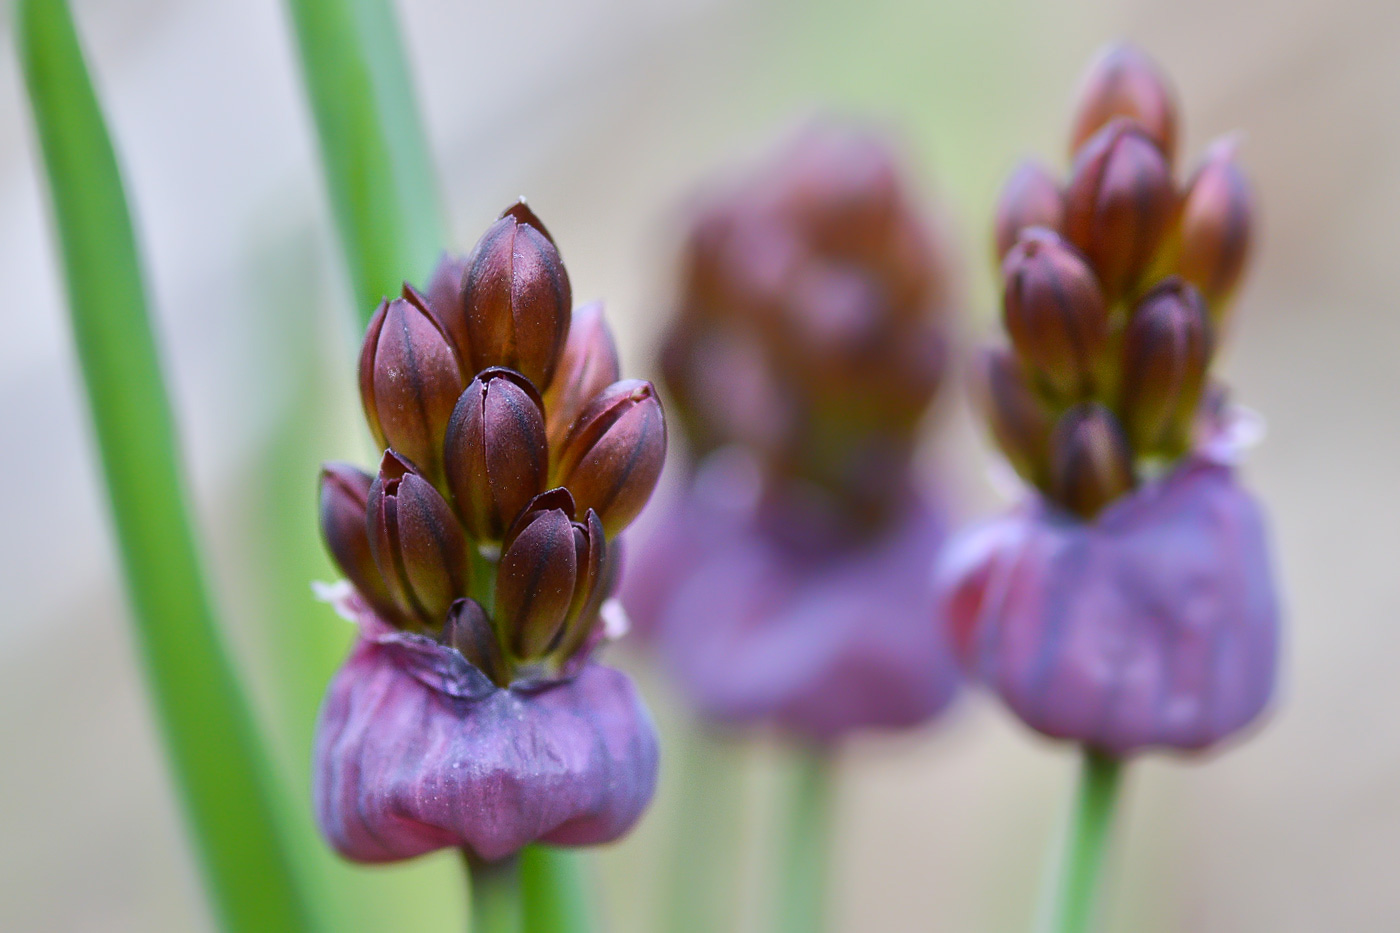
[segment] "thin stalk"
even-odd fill
[[[671,847],[665,922],[667,933],[711,933],[735,928],[738,921],[738,876],[735,854],[741,850],[742,786],[745,762],[735,741],[699,724],[676,738],[677,758],[674,765],[680,798]]]
[[[827,928],[826,914],[833,779],[833,760],[827,750],[814,747],[799,749],[790,797],[789,820],[784,841],[778,891],[778,914],[774,928],[782,933],[820,933]]]
[[[484,862],[465,854],[470,882],[471,898],[471,918],[470,933],[524,933],[526,927],[521,895],[521,878],[519,857],[513,857],[495,862]]]
[[[521,887],[522,899],[525,906],[524,933],[587,933],[594,928],[589,893],[588,867],[583,853],[537,844],[526,848],[520,855]]]
[[[1038,933],[1086,933],[1093,928],[1103,866],[1111,832],[1123,767],[1122,762],[1087,748],[1084,753],[1065,847],[1055,873],[1055,882],[1036,927]]]
[[[139,645],[159,723],[214,910],[223,929],[237,931],[292,931],[308,929],[307,915],[278,826],[274,781],[248,705],[223,644],[204,581],[193,528],[188,514],[176,433],[149,316],[139,256],[115,156],[67,6],[62,0],[20,0],[16,32],[34,121],[49,182],[52,212],[66,280],[72,329],[87,393]]]

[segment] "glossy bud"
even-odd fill
[[[1049,442],[1054,423],[1050,411],[1032,389],[1019,359],[1009,350],[997,348],[984,351],[981,357],[978,387],[991,429],[999,448],[1019,474],[1033,485],[1039,486],[1049,482]]]
[[[462,292],[463,279],[466,271],[466,259],[443,251],[428,283],[425,295],[427,307],[451,341],[461,361],[469,365],[471,360]]]
[[[642,510],[660,475],[666,451],[666,428],[661,406],[652,384],[638,380],[623,380],[608,387],[590,402],[576,422],[561,451],[556,477],[573,495],[580,509],[597,511],[609,536],[617,534]]]
[[[1190,436],[1190,424],[1201,398],[1212,350],[1211,326],[1203,300],[1193,285],[1174,277],[1158,285],[1139,302],[1124,333],[1122,349],[1121,402],[1124,425],[1134,449],[1141,453],[1180,454]]]
[[[1234,141],[1226,139],[1213,145],[1188,185],[1180,213],[1178,272],[1201,291],[1217,324],[1246,264],[1251,241],[1253,213],[1253,199],[1249,185],[1236,160]]]
[[[434,487],[392,450],[385,453],[379,472],[367,495],[367,527],[371,553],[393,601],[423,628],[435,632],[440,629],[452,603],[467,592],[468,568],[465,537],[448,505]]]
[[[506,367],[520,372],[540,388],[548,388],[570,325],[572,293],[563,261],[544,226],[522,201],[507,209],[478,242],[467,260],[461,291],[473,370],[478,371],[493,367]]]
[[[573,597],[557,644],[553,649],[562,660],[570,658],[585,645],[596,624],[602,603],[608,596],[615,564],[612,551],[607,542],[602,524],[596,512],[590,508],[581,520],[573,522],[577,576]]]
[[[1021,232],[1029,227],[1040,227],[1059,232],[1063,226],[1064,210],[1063,195],[1056,181],[1042,164],[1032,159],[1021,163],[1010,177],[1003,188],[996,212],[995,229],[996,256],[1003,259],[1015,244]]]
[[[1077,252],[1054,233],[1034,227],[1024,232],[1003,263],[1003,311],[1006,328],[1018,353],[1062,398],[1081,399],[1090,393],[1109,335],[1108,310],[1093,272]]]
[[[546,487],[549,453],[541,402],[533,386],[519,374],[503,369],[490,369],[478,376],[460,397],[448,425],[444,447],[446,478],[457,509],[469,533],[479,541],[498,541],[525,506]]]
[[[1090,66],[1083,82],[1071,138],[1071,154],[1076,153],[1084,143],[1114,118],[1122,117],[1135,121],[1157,145],[1170,163],[1174,157],[1177,134],[1177,108],[1174,94],[1164,74],[1142,50],[1129,43],[1116,43],[1105,48]]]
[[[323,538],[336,565],[355,588],[377,612],[391,620],[397,617],[398,611],[373,559],[366,522],[368,496],[374,477],[364,471],[346,463],[333,462],[323,464],[320,479],[320,524]]]
[[[1106,298],[1112,303],[1133,287],[1153,259],[1173,217],[1176,197],[1169,165],[1163,153],[1137,123],[1118,117],[1092,137],[1077,156],[1065,194],[1065,237],[1082,251],[1096,272]]]
[[[572,503],[563,490],[552,490],[538,497],[520,517],[507,537],[498,567],[496,585],[496,614],[513,653],[523,659],[542,657],[551,649],[568,615],[573,600],[578,574],[578,549],[576,545]]]
[[[392,448],[432,478],[441,476],[441,448],[448,421],[465,384],[456,354],[436,322],[423,307],[400,297],[382,305],[371,321],[362,350],[360,362],[360,385],[364,410],[376,440],[382,448]]]
[[[620,378],[619,360],[613,337],[604,317],[602,303],[595,302],[577,309],[572,316],[572,324],[554,377],[543,397],[551,451],[557,455],[574,423],[587,404],[602,391]]]
[[[439,637],[441,643],[457,650],[469,662],[499,686],[505,686],[508,682],[508,671],[498,638],[490,619],[479,603],[467,597],[453,602]]]
[[[1131,449],[1122,428],[1113,414],[1099,403],[1084,403],[1071,408],[1061,416],[1051,437],[1051,489],[1053,497],[1064,507],[1090,520],[1104,507],[1132,488],[1134,481]]]

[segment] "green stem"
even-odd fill
[[[741,850],[743,749],[735,740],[698,724],[673,740],[678,749],[675,764],[679,794],[669,869],[666,929],[670,933],[709,933],[734,929],[738,921],[736,855]]]
[[[17,5],[17,35],[33,116],[49,181],[52,211],[65,273],[73,333],[85,384],[141,653],[168,754],[218,918],[226,931],[294,931],[308,928],[306,914],[278,828],[275,785],[246,700],[221,641],[214,610],[205,588],[194,532],[187,510],[176,433],[149,318],[140,262],[116,160],[67,6],[60,0],[22,0]]]
[[[484,862],[464,854],[470,880],[471,898],[471,918],[470,933],[525,933],[525,922],[521,896],[521,878],[519,857],[512,857],[495,862]]]
[[[1095,915],[1102,871],[1116,807],[1123,766],[1122,762],[1090,749],[1085,749],[1066,844],[1055,873],[1056,881],[1036,926],[1038,933],[1086,933],[1091,930]]]
[[[536,844],[528,847],[521,853],[521,885],[525,914],[525,933],[589,933],[593,928],[593,916],[590,908],[588,868],[585,853]]]
[[[833,776],[833,760],[829,752],[823,748],[809,747],[800,750],[790,799],[789,820],[786,833],[778,892],[778,915],[775,927],[781,933],[819,933],[826,928],[826,903]]]

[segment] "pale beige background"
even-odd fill
[[[1206,762],[1146,761],[1132,773],[1110,929],[1122,931],[1379,931],[1400,929],[1400,529],[1400,306],[1395,275],[1400,194],[1400,5],[1362,0],[1128,2],[741,2],[735,0],[461,3],[408,0],[400,6],[459,248],[507,201],[525,191],[558,237],[580,299],[606,295],[631,368],[640,369],[667,304],[668,208],[709,165],[758,144],[796,115],[831,105],[876,114],[904,133],[915,167],[938,194],[969,263],[970,317],[990,313],[989,275],[982,260],[995,185],[1023,151],[1059,156],[1069,94],[1083,61],[1102,40],[1124,33],[1147,45],[1177,78],[1185,108],[1187,151],[1236,126],[1263,202],[1264,237],[1226,369],[1241,399],[1266,413],[1271,431],[1245,472],[1270,507],[1288,608],[1287,669],[1276,715],[1252,741]],[[353,409],[345,296],[283,14],[274,1],[89,0],[76,5],[133,191],[202,518],[214,541],[214,577],[268,717],[277,709],[278,633],[333,625],[317,607],[270,620],[262,580],[273,526],[309,530],[314,460],[359,453],[344,413]],[[90,454],[7,22],[0,33],[0,425],[0,835],[0,929],[133,932],[208,928],[141,691]],[[978,697],[951,721],[913,736],[854,744],[844,764],[833,897],[841,930],[1023,931],[1073,767],[1070,754],[1031,737]],[[605,855],[606,895],[622,930],[648,930],[677,789],[672,783],[638,836]],[[970,515],[997,507],[981,473],[986,457],[963,413],[942,437]],[[771,753],[760,753],[746,798],[756,826],[778,780]],[[454,883],[442,860],[391,875],[404,891]],[[452,930],[460,907],[453,892],[417,928]],[[297,349],[318,334],[332,368],[322,379]],[[331,418],[306,399],[309,380],[329,387]],[[293,773],[303,752],[290,726],[282,740]],[[264,521],[278,495],[288,508]]]

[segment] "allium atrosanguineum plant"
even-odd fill
[[[824,745],[860,728],[910,726],[934,716],[953,698],[960,676],[946,631],[928,622],[935,610],[930,568],[946,536],[943,509],[914,481],[913,455],[920,428],[945,372],[951,295],[941,247],[886,143],[868,131],[838,124],[811,124],[752,169],[707,193],[691,221],[684,251],[680,303],[661,350],[664,386],[689,447],[691,468],[628,575],[623,594],[629,611],[695,708],[710,720],[733,725],[766,725]]]
[[[364,413],[383,456],[376,475],[336,462],[322,469],[320,511],[323,536],[347,582],[334,601],[359,627],[358,643],[332,682],[320,716],[315,747],[315,808],[323,832],[342,855],[361,861],[399,860],[450,845],[483,862],[506,858],[533,841],[580,846],[615,840],[633,825],[652,796],[659,756],[653,724],[627,677],[593,659],[614,615],[606,604],[616,581],[617,537],[647,501],[661,471],[667,441],[662,409],[650,383],[619,379],[617,353],[598,304],[573,311],[568,276],[550,235],[523,201],[504,212],[465,259],[444,256],[424,294],[405,284],[401,297],[384,301],[369,324],[359,365]]]
[[[1072,131],[1073,164],[1063,184],[1035,162],[1019,167],[1006,186],[996,216],[995,241],[1004,286],[1002,312],[1011,347],[987,350],[979,362],[980,392],[993,439],[1030,491],[1012,512],[972,532],[950,550],[945,567],[948,612],[969,669],[1035,729],[1118,758],[1145,748],[1201,749],[1243,729],[1267,707],[1276,679],[1278,612],[1261,512],[1237,481],[1235,466],[1248,421],[1210,376],[1251,242],[1253,200],[1230,139],[1211,145],[1182,188],[1174,180],[1178,120],[1172,91],[1154,64],[1134,47],[1118,44],[1099,56],[1086,79]]]

